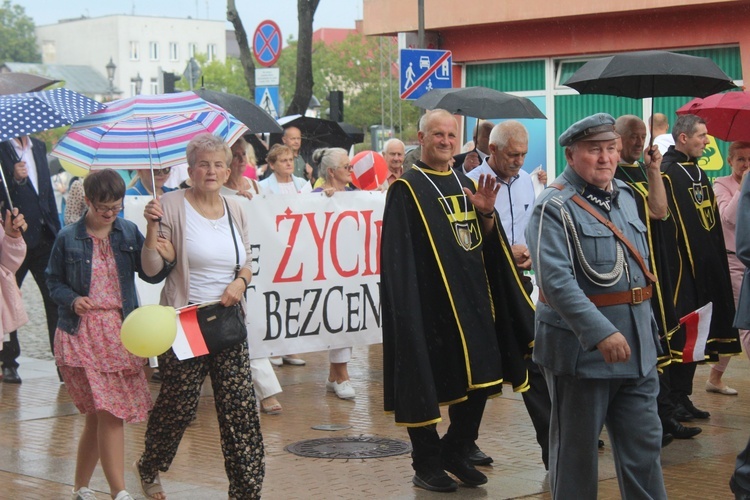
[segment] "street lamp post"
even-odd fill
[[[106,65],[107,77],[109,81],[109,101],[113,100],[114,94],[114,78],[116,67],[117,67],[113,61],[111,56],[109,63]]]
[[[134,84],[135,88],[135,94],[136,96],[141,94],[143,80],[139,72],[136,77],[132,80]]]

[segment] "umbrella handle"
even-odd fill
[[[13,207],[14,209],[12,202],[8,186],[5,175],[4,170],[1,166],[0,169],[0,177],[2,178],[2,182],[5,193],[7,198],[8,204],[12,215]]]

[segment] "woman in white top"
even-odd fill
[[[270,150],[267,155],[267,162],[273,173],[268,177],[259,183],[264,193],[277,194],[297,194],[299,191],[308,181],[293,175],[294,167],[294,155],[292,149],[288,146],[281,144],[275,144]],[[274,357],[269,360],[274,366],[280,366],[284,363],[300,366],[307,363],[297,355],[286,355],[288,356]]]
[[[307,180],[293,175],[294,169],[294,155],[291,148],[282,144],[275,144],[270,150],[267,155],[267,162],[273,173],[259,183],[263,192],[275,194],[297,194],[307,184]]]
[[[220,193],[227,196],[238,195],[251,199],[254,194],[260,194],[261,191],[257,181],[245,177],[244,174],[248,164],[248,152],[249,144],[241,137],[231,146],[232,156],[232,160],[230,167],[229,175]]]

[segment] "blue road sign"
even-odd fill
[[[279,86],[261,87],[256,86],[255,93],[255,103],[266,111],[276,119],[279,117]]]
[[[452,56],[450,51],[419,49],[401,49],[400,54],[400,91],[401,99],[410,100],[415,100],[427,92],[435,88],[452,88]]]

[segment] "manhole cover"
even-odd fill
[[[412,451],[409,443],[399,440],[369,436],[360,436],[358,437],[338,437],[314,439],[301,441],[286,446],[285,450],[294,454],[305,457],[336,459],[357,459],[378,458],[403,454]]]
[[[351,425],[339,424],[321,424],[310,427],[314,430],[330,431],[334,431],[345,430],[351,428]]]

